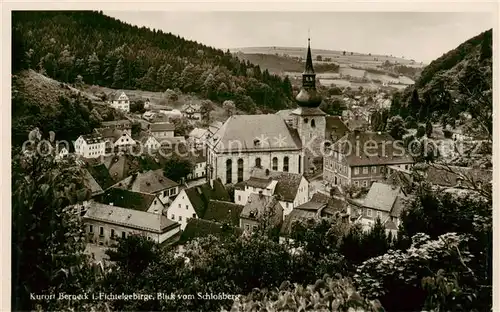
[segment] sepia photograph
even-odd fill
[[[427,311],[493,311],[493,66],[497,11],[487,11],[349,11],[341,10],[267,11],[263,2],[260,10],[194,10],[142,9],[138,9],[10,10],[10,60],[10,134],[11,199],[10,225],[10,311],[323,311],[374,312]]]

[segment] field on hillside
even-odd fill
[[[185,104],[195,104],[193,105],[201,104],[202,99],[197,96],[193,95],[181,94],[176,102],[170,102],[164,98],[164,92],[155,92],[139,90],[119,90],[125,92],[131,101],[145,100],[149,99],[154,109],[158,110],[181,109]],[[216,121],[220,121],[224,122],[227,118],[226,112],[220,105],[215,105],[215,109],[210,114],[211,118]],[[105,87],[97,86],[90,86],[85,89],[86,92],[92,94],[98,94],[102,92],[109,94],[118,90]],[[241,111],[237,111],[237,113],[242,113]]]
[[[425,65],[410,59],[385,55],[372,55],[353,52],[352,56],[350,51],[346,51],[346,55],[343,55],[343,51],[339,51],[316,49],[311,49],[314,58],[320,54],[323,58],[327,57],[331,58],[334,63],[343,64],[365,67],[375,67],[387,61],[394,63],[416,67],[420,66],[421,67]],[[240,48],[230,49],[230,51],[235,53],[240,52],[247,54],[254,54],[261,53],[259,54],[283,55],[287,55],[291,57],[300,57],[305,58],[307,52],[306,48],[290,47],[250,47],[246,48]]]

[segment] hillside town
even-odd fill
[[[379,218],[387,232],[396,236],[404,201],[411,197],[415,181],[423,177],[435,187],[447,192],[473,192],[476,187],[492,183],[492,170],[484,167],[461,167],[455,171],[453,165],[428,165],[421,163],[407,151],[400,153],[394,146],[384,150],[378,147],[396,140],[388,133],[370,131],[372,105],[389,106],[383,92],[361,107],[363,100],[359,95],[340,116],[328,115],[318,108],[322,100],[316,89],[311,51],[308,47],[301,89],[296,98],[299,108],[279,111],[274,114],[248,115],[230,115],[224,123],[214,122],[206,128],[193,128],[186,136],[176,136],[174,123],[167,121],[155,121],[154,116],[163,113],[147,109],[142,115],[130,114],[130,100],[125,92],[119,91],[109,96],[109,106],[125,112],[125,119],[104,123],[92,133],[85,133],[76,138],[72,154],[65,148],[60,151],[59,157],[77,157],[86,171],[86,178],[93,197],[80,210],[87,229],[90,250],[113,247],[117,239],[133,234],[143,234],[159,243],[182,245],[193,238],[217,233],[222,225],[227,225],[243,234],[256,229],[263,216],[273,215],[272,225],[280,229],[280,238],[285,239],[289,235],[293,221],[341,215],[344,222],[361,224],[367,231]],[[176,182],[161,169],[151,170],[140,168],[130,173],[132,165],[129,155],[150,153],[155,156],[182,149],[186,152],[186,159],[193,159],[191,171]],[[465,141],[470,145],[479,144],[484,141],[464,136],[454,131],[452,138],[436,140],[442,149],[442,142],[447,142],[455,147]],[[189,104],[177,113],[180,117],[188,121],[201,119],[201,107]],[[375,144],[376,152],[372,155],[355,155],[347,146],[362,145],[369,141]],[[141,130],[132,136],[132,124],[141,118]],[[441,151],[441,157],[453,158],[458,151],[454,148],[451,152]],[[92,255],[105,255],[102,251]]]
[[[89,266],[73,264],[52,274],[56,279],[70,276],[92,291],[144,294],[164,292],[147,283],[149,277],[183,298],[174,302],[148,306],[140,300],[135,303],[114,299],[100,302],[98,309],[109,310],[194,309],[243,311],[257,301],[260,306],[280,300],[271,288],[294,295],[292,310],[333,311],[334,299],[328,299],[321,287],[331,287],[344,308],[358,302],[363,311],[397,311],[435,303],[420,293],[421,289],[441,295],[436,277],[447,273],[439,269],[445,260],[469,274],[473,265],[485,270],[482,264],[474,264],[473,251],[487,258],[492,250],[459,251],[468,241],[460,230],[489,247],[493,180],[491,111],[454,111],[451,105],[484,104],[484,91],[454,98],[456,90],[423,88],[419,80],[404,83],[404,90],[381,83],[370,88],[327,85],[316,75],[315,66],[323,65],[324,60],[314,55],[308,38],[306,54],[298,59],[304,68],[302,74],[291,79],[284,72],[272,77],[267,70],[261,74],[268,81],[282,81],[283,96],[291,95],[291,104],[272,109],[263,105],[250,112],[240,103],[255,100],[239,89],[231,99],[224,83],[212,94],[203,87],[203,95],[172,87],[157,97],[155,92],[128,89],[124,80],[121,88],[87,86],[82,83],[54,83],[71,94],[66,101],[61,95],[58,100],[68,112],[59,129],[47,129],[43,123],[30,124],[23,119],[14,125],[27,134],[16,160],[17,209],[24,212],[23,207],[59,207],[59,226],[47,221],[55,235],[73,237],[84,250],[69,249],[57,255],[85,255]],[[241,299],[223,299],[224,304],[190,297],[195,293],[211,296],[229,293],[232,289]],[[304,307],[312,295],[297,295],[298,283],[313,284],[309,290],[322,300]],[[475,283],[459,280],[469,297]],[[415,292],[421,297],[404,302],[396,298]],[[149,69],[137,84],[153,83]],[[408,269],[409,277],[394,277],[392,271]],[[81,280],[71,275],[83,268],[90,268]],[[80,310],[95,309],[94,302],[81,302]],[[30,178],[36,174],[21,175],[27,169],[40,173],[40,181]],[[74,126],[72,114],[89,119]],[[432,256],[432,277],[423,271]],[[80,228],[62,217],[69,211]],[[49,309],[67,309],[66,303],[56,302]],[[466,310],[476,303],[478,297],[461,305]],[[35,73],[29,67],[22,69],[33,77],[47,73]],[[387,264],[389,273],[378,273],[376,268]],[[412,257],[418,258],[418,270],[410,266]],[[489,287],[489,275],[481,280],[481,287]],[[19,200],[31,192],[39,194],[26,201]],[[450,243],[458,255],[443,251]],[[84,79],[96,81],[93,71]],[[447,107],[434,114],[431,107]],[[65,281],[51,290],[65,289]],[[482,50],[473,56],[484,61]],[[356,295],[353,284],[363,297],[353,299]],[[414,251],[428,256],[412,256]],[[255,290],[266,295],[255,297]]]

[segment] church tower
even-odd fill
[[[322,161],[324,148],[326,125],[325,113],[319,107],[322,101],[321,95],[316,91],[316,75],[314,71],[310,46],[310,39],[308,39],[308,45],[305,69],[302,75],[302,87],[296,98],[297,103],[299,107],[292,112],[295,117],[297,130],[302,143],[302,158],[299,172],[308,175],[313,165],[313,161],[317,159],[320,164]]]

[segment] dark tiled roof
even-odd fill
[[[151,132],[157,132],[174,131],[175,129],[175,125],[172,123],[164,122],[160,122],[158,123],[154,123],[150,124],[149,128]]]
[[[294,208],[295,209],[305,210],[310,211],[314,211],[316,212],[321,209],[326,207],[326,203],[316,202],[318,201],[309,201],[307,202],[302,204]]]
[[[369,125],[368,121],[365,120],[361,118],[359,119],[350,119],[345,122],[346,126],[351,130],[360,129],[364,129]]]
[[[387,133],[383,132],[371,132],[353,131],[343,137],[332,146],[332,150],[339,152],[346,156],[346,159],[349,166],[359,166],[382,165],[413,163],[414,161],[407,151],[400,145],[393,144],[395,140]]]
[[[436,165],[434,166],[427,166],[424,168],[425,176],[425,180],[430,183],[441,186],[448,187],[454,187],[458,186],[461,176],[464,176],[468,179],[472,179],[475,183],[479,182],[483,184],[490,183],[492,180],[492,170],[479,169],[464,167],[451,166],[447,168],[443,166]],[[463,181],[463,186],[468,186],[467,181]]]
[[[100,165],[92,166],[88,166],[88,168],[87,169],[92,176],[102,188],[104,190],[108,189],[108,188],[114,184],[114,182],[108,170],[104,164],[98,164]]]
[[[185,189],[186,194],[190,201],[199,218],[203,218],[209,202],[211,200],[230,201],[229,194],[222,184],[219,180],[213,180],[213,188],[211,187],[209,182],[201,185]]]
[[[126,134],[127,133],[123,130],[122,130],[115,128],[99,128],[94,130],[104,138],[107,139],[111,139],[113,142],[117,140],[122,136]]]
[[[180,237],[178,243],[181,244],[185,243],[195,238],[200,237],[205,237],[209,235],[213,235],[218,237],[222,236],[237,235],[241,235],[242,231],[240,228],[221,224],[217,222],[202,219],[194,218],[189,219],[185,228]]]
[[[326,206],[323,211],[323,214],[333,215],[337,212],[341,212],[344,211],[344,210],[346,203],[343,201],[336,198],[333,198],[325,194],[318,192],[314,193],[310,201],[311,202],[317,202],[319,203],[326,204]]]
[[[280,235],[285,237],[290,235],[293,227],[294,222],[299,221],[303,221],[311,219],[313,219],[317,216],[315,211],[310,211],[298,209],[293,209],[290,214],[287,215],[284,220],[280,231]]]
[[[279,200],[288,201],[293,201],[297,194],[303,176],[299,174],[285,172],[269,171],[269,174],[263,169],[254,168],[251,173],[251,177],[247,182],[249,186],[264,188],[272,181],[274,180],[278,182],[275,188],[274,195],[279,197]]]
[[[152,194],[166,190],[179,185],[179,184],[165,177],[163,173],[163,169],[156,170],[152,170],[142,173],[136,173],[129,177],[119,182],[115,187],[120,188],[128,189],[133,191],[145,193]]]
[[[328,140],[331,139],[333,135],[337,136],[337,140],[338,139],[342,137],[347,133],[351,131],[350,130],[340,117],[341,116],[325,116],[326,122],[325,132],[326,134],[325,138]]]
[[[111,188],[97,198],[96,200],[104,204],[112,204],[119,207],[137,210],[143,211],[147,211],[157,196],[154,195],[130,191],[122,189]]]
[[[85,135],[82,135],[82,137],[88,145],[89,144],[102,143],[104,142],[104,138],[102,136],[95,134],[89,134]]]
[[[215,200],[210,200],[208,207],[203,218],[204,219],[218,222],[223,223],[230,223],[234,226],[239,226],[239,218],[242,210],[244,206],[233,203],[232,202]]]

